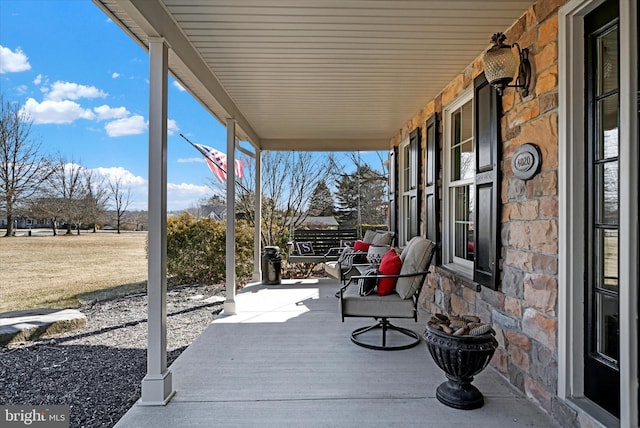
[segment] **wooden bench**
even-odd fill
[[[323,230],[300,229],[294,231],[292,242],[289,243],[288,260],[289,263],[314,263],[312,264],[322,263],[328,260],[337,260],[343,243],[346,241],[351,241],[355,242],[357,238],[357,229]],[[313,249],[313,254],[300,254],[297,252],[296,243],[309,242]]]

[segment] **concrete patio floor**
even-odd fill
[[[435,398],[436,387],[446,379],[442,371],[436,366],[423,343],[409,350],[387,352],[370,350],[354,345],[348,336],[355,328],[374,323],[373,319],[347,319],[345,323],[340,321],[338,302],[334,294],[339,287],[337,282],[325,279],[286,280],[279,286],[248,286],[236,296],[237,315],[219,316],[171,366],[176,394],[168,405],[156,407],[135,405],[117,424],[117,428],[170,427],[409,427],[554,427],[558,426],[488,366],[473,382],[484,394],[486,404],[481,409],[466,411],[446,407]],[[425,321],[402,320],[395,323],[423,334]]]

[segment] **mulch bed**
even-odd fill
[[[83,328],[52,337],[42,338],[32,342],[0,347],[0,405],[70,405],[70,427],[112,427],[140,397],[141,382],[146,373],[147,324],[147,303],[146,294],[138,294],[111,300],[89,303],[79,309],[87,316],[87,324]],[[222,309],[222,302],[214,302],[206,299],[216,296],[224,296],[224,286],[209,286],[196,285],[171,288],[167,295],[167,320],[168,364],[172,363],[211,322]]]

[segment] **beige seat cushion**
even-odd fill
[[[416,237],[411,240],[405,249],[406,253],[400,273],[401,275],[425,271],[429,268],[429,265],[435,245],[432,241],[421,237]],[[420,286],[423,278],[420,276],[405,278],[399,278],[396,285],[396,291],[401,298],[408,299],[416,293]]]
[[[329,261],[324,264],[324,267],[325,273],[336,279],[341,280],[341,274],[338,261]]]
[[[357,283],[352,283],[346,289],[341,300],[342,312],[344,316],[356,316],[369,317],[374,316],[380,318],[413,318],[415,311],[412,299],[402,299],[398,294],[394,292],[388,295],[382,296],[375,294],[367,296],[361,296],[359,292],[359,287]]]

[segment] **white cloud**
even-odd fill
[[[129,111],[124,107],[120,107],[114,108],[107,105],[102,105],[93,109],[97,116],[97,120],[101,121],[103,120],[107,120],[123,118],[129,116]]]
[[[167,131],[168,135],[174,135],[175,133],[176,132],[180,130],[175,120],[171,119],[168,119],[167,122]]]
[[[114,137],[143,134],[147,129],[148,125],[143,116],[135,115],[134,116],[123,118],[110,122],[105,125],[105,130],[110,137]]]
[[[131,190],[131,198],[129,209],[147,209],[148,181],[144,178],[134,174],[123,167],[99,167],[91,170],[106,180],[111,180],[120,179],[121,185],[126,189]],[[199,200],[212,196],[213,191],[209,186],[184,183],[168,183],[167,188],[168,210],[172,211],[177,210],[186,209],[197,204]]]
[[[173,192],[194,194],[203,195],[212,194],[212,189],[208,186],[204,185],[200,185],[185,183],[176,184],[174,183],[167,183],[167,190]]]
[[[69,162],[65,163],[64,167],[64,171],[88,171],[88,169],[82,165],[79,164],[72,161],[73,162]]]
[[[0,46],[0,74],[15,72],[20,72],[30,70],[31,66],[28,61],[28,58],[20,48],[18,48],[14,51],[1,45]]]
[[[121,76],[120,75],[120,74],[116,72],[113,72],[111,77],[115,79]]]
[[[115,180],[119,179],[122,186],[126,187],[139,186],[144,186],[147,184],[147,180],[140,176],[137,176],[128,170],[123,167],[99,167],[92,170],[96,172],[107,180]]]
[[[177,88],[179,91],[184,92],[187,90],[177,81],[173,81],[173,86]]]
[[[38,74],[34,80],[33,79],[33,84],[38,85],[40,85],[42,82],[43,77],[42,74]]]
[[[39,104],[34,98],[29,98],[22,108],[22,112],[26,114],[35,124],[68,124],[73,122],[78,119],[86,119],[91,120],[95,119],[95,114],[90,110],[84,109],[78,104],[72,101],[67,100],[61,101],[56,101],[46,100]]]
[[[204,163],[205,161],[203,157],[193,157],[189,158],[181,158],[177,159],[177,162],[180,163]]]
[[[146,179],[131,172],[123,167],[98,167],[91,170],[107,181],[119,180],[123,190],[130,191],[130,199],[128,209],[131,210],[147,210],[147,205],[148,183]]]
[[[198,201],[204,198],[209,198],[215,193],[211,188],[205,185],[200,185],[185,183],[176,184],[174,183],[167,183],[167,205],[169,211],[184,209],[197,205]]]
[[[60,101],[61,100],[75,100],[81,98],[97,98],[99,97],[104,98],[108,94],[94,86],[88,86],[70,82],[56,81],[45,96],[46,100]]]
[[[29,89],[27,85],[20,85],[16,88],[18,92],[18,93],[22,94],[26,94],[27,93]]]

